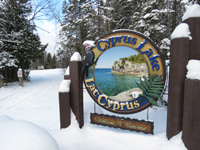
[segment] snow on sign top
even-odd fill
[[[185,13],[182,18],[182,22],[183,21],[191,17],[200,17],[200,5],[196,4],[195,4],[191,6],[190,6]]]
[[[190,79],[196,79],[200,80],[200,61],[198,60],[196,60],[192,59],[191,61],[190,59],[186,67],[188,71],[186,75],[187,78]]]
[[[190,35],[191,33],[189,29],[189,28],[188,24],[184,23],[182,23],[178,25],[175,29],[171,35],[171,39],[184,37],[188,37],[191,41],[192,37]]]
[[[70,60],[71,61],[82,61],[82,59],[79,53],[77,52],[75,52],[72,56]]]

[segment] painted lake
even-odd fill
[[[111,73],[111,69],[109,68],[103,69],[105,68],[95,68],[95,79],[98,86],[101,91],[108,96],[114,96],[125,91],[135,88],[137,88],[136,80],[137,81],[139,81],[139,79],[136,75],[126,74],[115,74]]]

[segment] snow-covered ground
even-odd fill
[[[72,117],[71,124],[68,128],[60,130],[59,107],[59,101],[58,97],[59,87],[63,79],[63,73],[62,69],[56,69],[52,70],[32,70],[30,75],[31,77],[31,82],[24,83],[24,87],[19,87],[17,82],[8,84],[8,86],[0,89],[0,150],[13,150],[13,145],[15,150],[57,150],[56,142],[60,150],[123,150],[121,149],[131,150],[187,150],[181,140],[181,133],[174,137],[169,142],[166,137],[166,127],[167,107],[153,108],[149,108],[149,119],[154,121],[154,135],[134,132],[130,131],[101,126],[90,124],[90,113],[94,112],[94,103],[88,94],[86,90],[84,90],[84,125],[82,129],[80,129],[76,120],[72,113]],[[125,117],[140,119],[147,119],[147,109],[139,113],[128,115],[122,115]],[[97,109],[97,113],[109,114],[110,115],[123,116],[112,113],[105,110],[96,105]]]

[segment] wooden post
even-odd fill
[[[167,135],[168,139],[179,133],[182,129],[183,108],[183,103],[184,85],[184,81],[186,77],[187,69],[186,71],[186,66],[188,62],[189,56],[189,38],[176,38],[171,41],[170,56],[171,54],[170,61],[170,67],[169,86],[168,106],[167,123]]]
[[[3,82],[0,74],[0,88],[3,87]]]
[[[190,51],[189,58],[192,59],[196,59],[200,60],[200,41],[199,43],[200,35],[200,17],[191,17],[193,18],[189,18],[184,21],[184,23],[187,23],[189,27],[190,33],[191,31],[192,40],[190,40],[190,44],[189,47]]]
[[[199,143],[200,137],[200,103],[199,99],[200,95],[200,80],[191,80],[187,79],[186,81],[185,79],[185,89],[184,98],[184,102],[183,125],[183,129],[182,138],[184,143],[188,150],[196,150],[200,149],[200,141]]]
[[[70,75],[64,75],[64,79],[66,80],[70,79]]]
[[[70,61],[70,78],[71,82],[70,91],[71,96],[70,103],[73,113],[74,113],[79,124],[79,127],[82,128],[84,124],[83,107],[83,84],[80,77],[81,70],[82,66],[82,62],[80,61]]]
[[[23,84],[23,76],[22,69],[20,67],[17,72],[18,77],[19,81],[19,86],[23,86],[21,87],[25,86]]]
[[[60,125],[61,129],[64,128],[68,127],[71,123],[71,119],[70,106],[70,94],[69,92],[65,92],[63,93],[59,92],[59,98],[60,114]]]

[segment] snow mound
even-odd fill
[[[13,120],[11,117],[4,115],[0,115],[0,122],[4,121],[8,121]]]
[[[82,61],[82,59],[79,53],[77,52],[75,52],[72,56],[70,60],[71,61]]]
[[[1,123],[0,124],[0,149],[3,150],[58,150],[58,147],[56,142],[52,136],[46,131],[40,127],[32,123],[26,121],[14,120],[11,118],[7,116],[0,116]]]
[[[60,85],[60,89],[59,92],[64,93],[65,92],[69,92],[70,90],[70,86],[71,80],[63,80]]]
[[[191,6],[190,6],[185,13],[182,18],[182,22],[183,21],[191,17],[200,17],[200,5],[196,4],[195,4]]]
[[[170,139],[170,143],[174,146],[172,147],[175,147],[180,150],[187,150],[187,149],[184,144],[182,140],[182,132],[180,132],[180,133],[174,136]]]
[[[87,40],[83,42],[83,45],[88,45],[96,47],[95,46],[94,41],[90,40]]]
[[[187,78],[190,79],[196,79],[200,80],[200,61],[198,60],[196,60],[192,59],[191,61],[190,59],[186,67],[188,71],[186,75]]]
[[[188,37],[191,41],[192,37],[190,35],[191,33],[189,29],[189,28],[188,24],[184,23],[182,23],[178,25],[175,29],[171,35],[171,39],[177,38]]]

